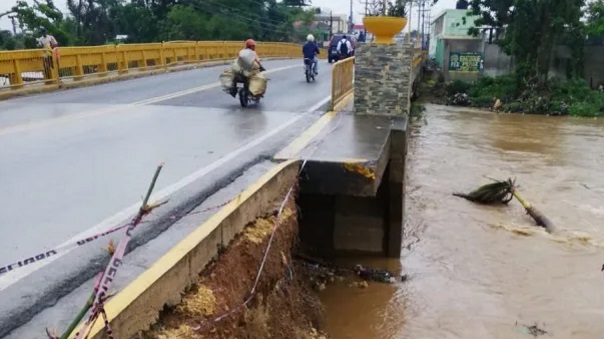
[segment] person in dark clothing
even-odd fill
[[[307,41],[304,45],[302,49],[303,55],[305,59],[309,59],[313,60],[313,73],[318,76],[318,60],[317,55],[320,54],[320,50],[318,46],[315,42],[314,36],[310,33],[307,37]]]
[[[352,45],[350,41],[346,35],[344,35],[340,40],[337,45],[337,50],[343,60],[344,59],[351,57],[353,53],[353,49]]]

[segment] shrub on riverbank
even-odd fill
[[[483,77],[472,83],[456,80],[446,86],[447,95],[451,97],[457,93],[467,93],[470,97],[472,107],[491,108],[497,98],[502,104],[500,110],[505,112],[518,113],[549,114],[583,116],[593,117],[604,116],[604,93],[590,89],[582,80],[576,79],[564,81],[557,79],[550,80],[546,86],[537,86],[537,84],[527,83],[519,84],[514,76]]]

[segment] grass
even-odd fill
[[[512,75],[496,77],[483,77],[472,83],[456,80],[447,85],[446,89],[447,95],[451,96],[459,92],[466,92],[470,97],[472,107],[487,108],[492,107],[496,98],[501,100],[502,104],[501,110],[505,112],[518,113],[547,114],[580,116],[589,117],[604,117],[604,93],[590,89],[582,79],[572,79],[568,80],[552,79],[544,86],[535,86],[524,84],[519,84],[516,78]]]

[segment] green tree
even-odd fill
[[[17,41],[16,39],[11,32],[6,30],[2,30],[1,32],[0,30],[0,50],[15,50],[17,46]]]
[[[479,27],[491,27],[499,29],[505,28],[504,38],[499,42],[505,53],[514,57],[517,67],[517,73],[519,85],[536,80],[541,86],[546,83],[556,43],[571,29],[579,28],[584,0],[471,0],[469,14],[477,16],[475,27],[470,29],[469,34],[479,35]]]
[[[456,3],[456,9],[467,9],[469,5],[469,2],[466,0],[458,0]]]
[[[115,26],[112,21],[109,14],[119,4],[117,0],[68,0],[67,5],[70,13],[76,23],[76,30],[75,34],[77,38],[77,43],[81,45],[99,45],[104,43],[115,36]]]
[[[587,6],[586,15],[586,33],[591,37],[600,37],[604,36],[604,0],[597,0],[592,2]]]
[[[117,35],[128,35],[128,42],[138,42],[143,43],[176,40],[243,40],[249,38],[268,41],[296,41],[312,31],[315,11],[302,8],[309,1],[245,0],[67,0],[68,12],[66,16],[54,6],[53,0],[35,0],[32,6],[24,0],[18,0],[11,10],[0,15],[15,15],[26,33],[22,40],[24,45],[29,48],[35,47],[35,37],[40,27],[46,27],[50,34],[54,35],[61,45],[100,45],[112,40]],[[295,21],[304,23],[298,30],[293,29]]]
[[[284,0],[282,1],[285,6],[292,7],[300,7],[309,6],[311,1],[303,0]]]
[[[160,21],[150,7],[134,2],[116,7],[112,12],[111,17],[115,28],[116,34],[127,35],[129,42],[135,42],[144,43],[160,41],[160,32],[161,28],[158,22]]]
[[[28,34],[37,34],[40,28],[45,27],[50,34],[54,36],[60,45],[69,45],[71,38],[70,34],[64,31],[63,27],[64,15],[54,4],[53,0],[47,0],[43,2],[35,0],[33,5],[29,5],[26,1],[18,0],[11,10],[17,19]],[[35,47],[35,41],[31,35],[24,38],[25,47],[31,48]]]

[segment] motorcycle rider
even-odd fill
[[[353,47],[352,47],[351,43],[346,35],[344,35],[338,43],[336,48],[342,59],[345,59],[351,56],[353,51]]]
[[[314,75],[318,75],[318,60],[317,55],[320,54],[320,50],[318,46],[315,42],[315,37],[310,33],[307,37],[307,41],[304,45],[302,49],[303,54],[303,58],[312,60],[313,64],[313,71]]]
[[[260,60],[256,52],[256,43],[253,39],[249,39],[245,41],[245,48],[240,51],[236,63],[241,69],[241,74],[245,74],[245,71],[250,72],[257,70],[261,72],[265,71],[265,68],[261,65]],[[253,61],[252,65],[247,65],[247,63],[242,61],[242,56],[250,53],[253,55]],[[232,87],[229,93],[235,98],[237,93],[236,80],[236,76],[233,76],[233,80]]]

